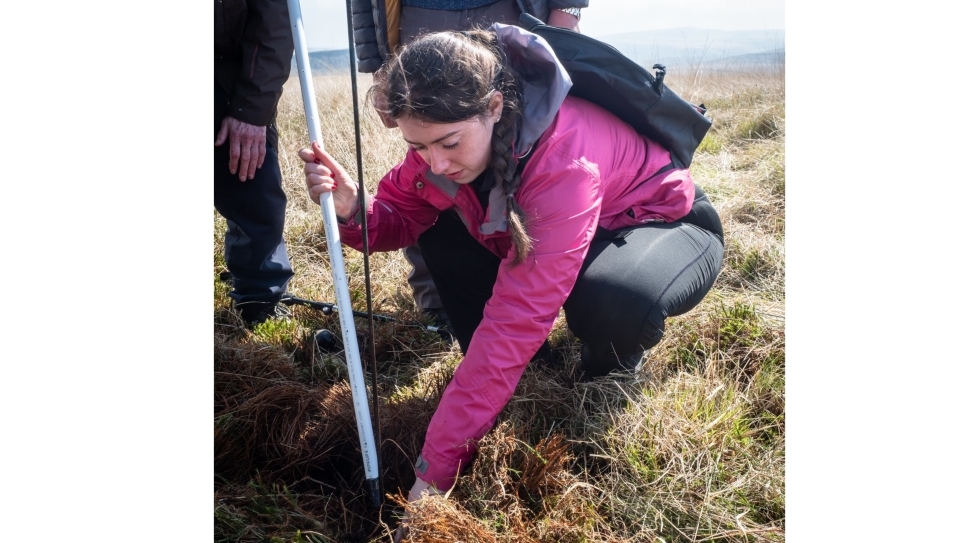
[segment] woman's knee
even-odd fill
[[[571,331],[586,344],[603,346],[621,356],[656,346],[664,336],[666,317],[684,314],[694,308],[709,293],[720,270],[724,246],[714,233],[690,224],[673,223],[642,227],[626,238],[627,245],[597,247],[588,254],[594,260],[582,273],[564,307]]]

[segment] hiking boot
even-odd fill
[[[607,352],[603,349],[595,349],[588,345],[582,345],[580,363],[578,367],[578,374],[582,374],[580,378],[580,382],[587,382],[595,378],[604,376],[613,372],[618,374],[637,375],[641,370],[648,357],[650,350],[644,350],[628,355],[619,356],[612,352]]]
[[[242,319],[249,328],[271,319],[278,319],[283,320],[291,318],[292,314],[289,308],[282,304],[274,304],[259,302],[249,302],[234,305],[240,314]]]
[[[537,365],[538,367],[551,368],[559,368],[562,364],[560,353],[554,351],[546,339],[541,346],[528,363]]]

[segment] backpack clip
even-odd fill
[[[666,67],[662,64],[654,64],[652,68],[655,70],[655,81],[653,85],[655,92],[659,95],[663,94],[664,85],[663,81],[666,74]]]

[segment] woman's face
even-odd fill
[[[502,110],[502,94],[496,93],[491,101],[491,107],[487,114],[473,119],[452,123],[432,123],[408,117],[397,118],[398,126],[404,138],[430,167],[433,173],[444,176],[457,183],[464,184],[471,182],[486,169],[491,153],[491,142],[494,123],[498,121]]]

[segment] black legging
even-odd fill
[[[720,219],[702,191],[697,187],[692,212],[680,220],[670,223],[648,223],[609,233],[601,229],[591,245],[572,292],[563,306],[569,328],[595,355],[584,361],[583,371],[589,376],[603,375],[618,367],[619,358],[653,347],[663,336],[665,318],[685,313],[697,305],[710,289],[721,268],[723,255],[723,235]],[[492,292],[501,260],[473,238],[454,211],[441,213],[435,225],[421,235],[418,242],[457,338],[464,353],[483,316],[483,309]]]

